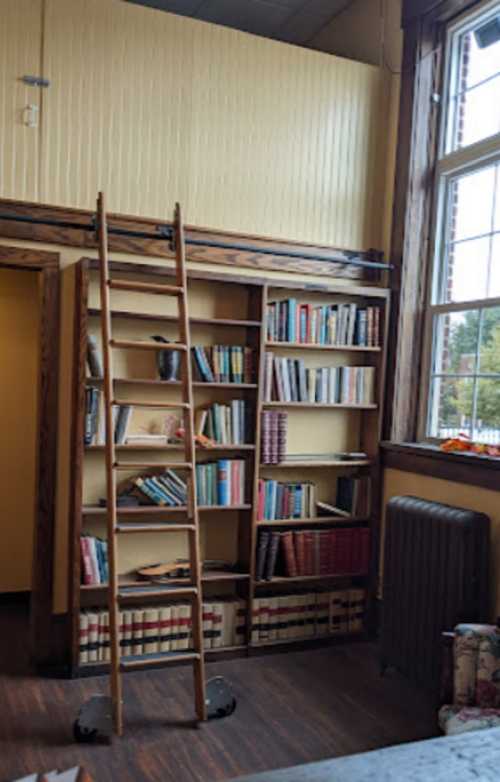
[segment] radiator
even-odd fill
[[[386,508],[381,639],[381,663],[383,672],[390,665],[424,688],[437,693],[439,686],[441,651],[441,631],[452,629],[460,621],[482,622],[490,620],[489,601],[489,518],[483,514],[409,496],[391,498]]]

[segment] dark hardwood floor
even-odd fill
[[[191,668],[129,674],[124,677],[126,734],[109,746],[74,744],[71,726],[82,702],[92,694],[106,692],[107,679],[99,677],[74,681],[38,678],[29,673],[26,650],[27,616],[22,606],[0,605],[0,782],[34,771],[83,764],[97,782],[124,782],[144,780],[167,782],[205,782],[358,752],[435,735],[434,709],[428,698],[398,676],[379,677],[375,644],[361,643],[208,664],[208,676],[223,674],[232,684],[238,700],[237,710],[231,717],[207,723],[197,729],[192,727]]]

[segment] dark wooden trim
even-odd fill
[[[459,14],[479,4],[482,0],[403,0],[402,19],[402,24],[405,29],[414,20],[427,15],[436,21],[443,22],[448,21]]]
[[[240,251],[206,247],[188,247],[188,260],[192,261],[261,270],[274,270],[331,277],[343,277],[379,281],[379,276],[371,270],[326,262],[310,261],[293,258],[276,257]],[[323,245],[229,232],[194,226],[186,226],[186,236],[208,241],[247,242],[267,249],[299,251],[327,257],[333,253],[347,258],[354,253],[367,260],[382,261],[382,252],[375,250],[351,250]],[[95,233],[83,230],[46,225],[15,222],[0,219],[0,236],[84,248],[97,248]],[[16,216],[24,216],[83,224],[87,225],[95,215],[91,211],[24,202],[0,198],[0,213]],[[109,250],[155,257],[174,259],[166,241],[109,235]],[[114,227],[150,232],[156,229],[161,221],[148,218],[109,214],[109,218]],[[163,224],[171,222],[166,219]]]
[[[395,441],[416,440],[419,397],[424,313],[429,255],[434,179],[434,167],[437,150],[438,106],[433,101],[433,94],[439,92],[442,68],[442,28],[419,18],[406,30],[403,57],[401,95],[391,249],[391,258],[395,266],[393,277],[393,303],[388,351],[388,381],[384,420],[384,436]]]
[[[423,444],[383,442],[381,445],[382,461],[384,467],[464,484],[477,486],[496,491],[500,490],[500,459],[469,454],[443,452],[436,446]]]
[[[12,247],[0,246],[0,266],[37,272],[41,274],[40,341],[40,361],[38,415],[38,446],[36,498],[37,511],[34,535],[34,551],[30,616],[32,653],[38,662],[51,658],[53,651],[52,621],[57,470],[59,353],[60,325],[60,297],[59,254]]]
[[[0,606],[11,605],[22,605],[29,606],[31,598],[31,592],[28,590],[22,590],[24,591],[8,592],[0,592]]]
[[[67,646],[72,666],[77,666],[79,658],[80,577],[80,539],[82,520],[83,465],[84,457],[85,377],[87,338],[87,319],[89,284],[89,260],[83,259],[75,265],[74,298],[73,368],[72,385],[71,467],[69,499],[68,550],[69,554],[68,569],[68,603],[70,607],[70,620],[68,624],[69,636]]]

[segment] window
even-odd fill
[[[496,1],[455,23],[448,31],[445,86],[442,104],[442,131],[436,178],[437,183],[433,274],[427,311],[426,350],[430,380],[422,434],[427,438],[447,438],[463,432],[478,442],[500,443],[500,2]]]

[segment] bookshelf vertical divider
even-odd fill
[[[254,653],[267,644],[252,643],[252,611],[254,599],[262,593],[262,587],[269,585],[273,594],[284,594],[287,586],[291,592],[306,586],[313,590],[324,585],[333,589],[332,580],[312,579],[277,578],[272,582],[256,582],[256,555],[259,530],[258,508],[259,482],[265,469],[261,462],[262,413],[266,406],[264,395],[265,352],[281,349],[279,343],[269,344],[266,325],[267,306],[271,293],[283,298],[295,295],[334,303],[338,300],[374,302],[382,307],[381,350],[370,354],[377,371],[377,408],[352,413],[361,417],[359,447],[370,454],[370,466],[362,469],[371,475],[374,500],[369,522],[372,534],[371,575],[366,580],[368,594],[374,595],[376,589],[378,521],[380,513],[380,469],[378,447],[384,386],[388,321],[389,290],[379,287],[364,287],[331,280],[318,284],[189,270],[188,286],[201,306],[190,305],[191,344],[228,344],[225,336],[237,334],[238,344],[248,345],[254,352],[254,379],[250,384],[216,384],[195,382],[196,402],[205,406],[221,399],[230,401],[232,390],[236,397],[244,399],[249,416],[248,435],[252,434],[243,447],[221,446],[211,452],[207,449],[196,448],[196,464],[212,456],[216,459],[227,450],[226,458],[236,457],[246,460],[245,504],[223,513],[224,509],[200,506],[202,540],[207,558],[217,559],[221,534],[233,536],[236,546],[237,572],[208,574],[202,581],[204,598],[216,600],[214,589],[230,589],[232,595],[247,600],[245,643],[240,646],[205,650],[206,658]],[[98,268],[95,259],[82,258],[75,266],[75,291],[72,394],[70,489],[69,494],[69,550],[70,562],[68,582],[70,620],[69,624],[68,655],[72,675],[93,675],[107,669],[107,664],[80,665],[79,619],[82,608],[104,607],[105,590],[81,586],[80,537],[90,523],[95,530],[99,519],[99,507],[85,507],[84,498],[87,469],[92,473],[94,459],[101,459],[99,446],[84,448],[86,387],[97,382],[86,375],[87,337],[90,331],[90,320],[98,314],[92,299],[93,272]],[[158,278],[173,275],[173,269],[157,265],[110,261],[112,272]],[[163,323],[149,328],[170,327],[168,314],[135,315],[117,308],[112,315],[127,324],[126,318],[137,318],[132,322],[133,334],[159,319]],[[283,350],[293,350],[293,355],[309,359],[317,355],[325,358],[331,355],[319,345],[282,345]],[[166,383],[149,379],[137,380],[138,367],[125,381],[156,395],[159,386],[166,387]],[[350,416],[349,410],[326,410],[330,405],[315,405],[335,428],[338,420],[330,416]],[[212,298],[218,317],[204,317],[203,296]],[[288,412],[290,417],[303,414],[298,404]],[[282,641],[279,647],[292,647],[296,638]],[[241,314],[238,301],[245,302],[246,313]],[[146,515],[154,520],[155,508],[151,507]],[[297,465],[292,475],[304,475]],[[321,465],[321,469],[332,470],[336,476],[336,468]],[[224,303],[215,307],[219,295]],[[166,393],[175,392],[175,382]],[[135,446],[121,446],[133,452]],[[220,536],[215,539],[214,525]],[[206,546],[212,551],[207,557]]]

